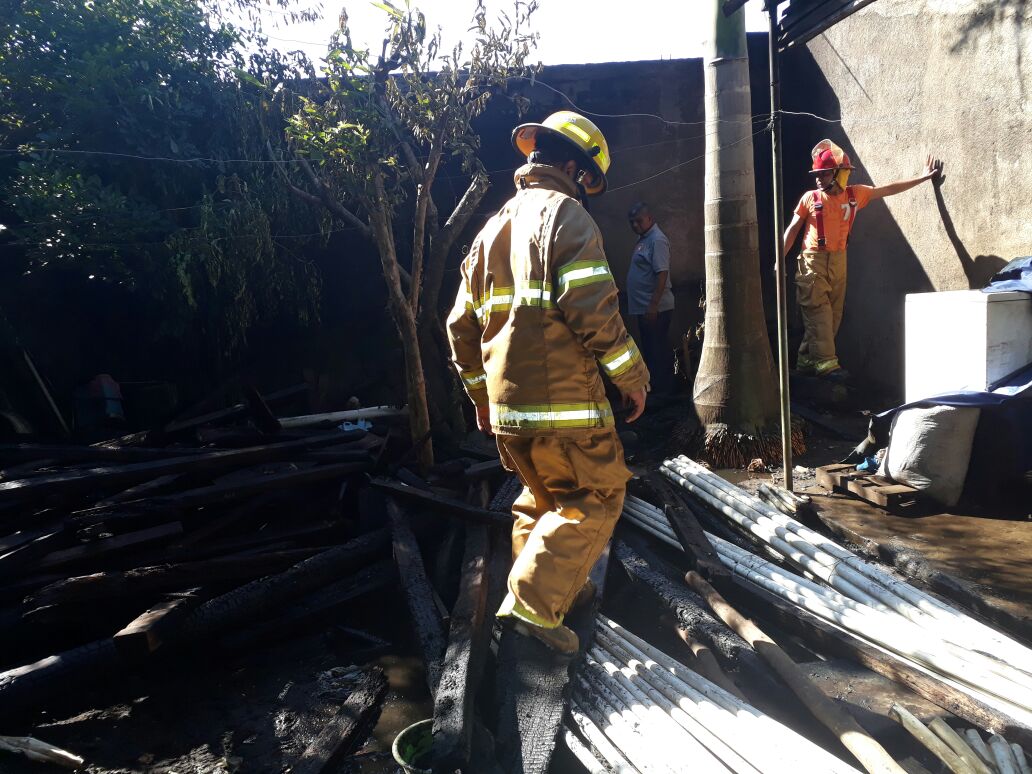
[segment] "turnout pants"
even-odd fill
[[[508,580],[508,593],[498,613],[500,617],[514,617],[548,629],[559,626],[594,564],[604,550],[622,510],[627,482],[631,475],[624,462],[623,447],[613,429],[603,429],[579,437],[522,437],[498,435],[497,441],[503,466],[517,474],[525,488],[512,507],[514,519],[512,534],[513,565]]]
[[[819,375],[839,368],[835,345],[835,340],[842,318],[846,288],[847,270],[846,250],[833,252],[818,252],[804,251],[797,259],[797,272],[795,278],[797,298],[804,324],[804,337],[799,350],[798,365],[800,369],[814,369]]]

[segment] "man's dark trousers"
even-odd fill
[[[650,322],[645,315],[635,315],[639,329],[639,341],[642,355],[650,372],[652,392],[659,395],[671,395],[674,389],[673,354],[668,339],[673,310],[659,312],[654,322]]]

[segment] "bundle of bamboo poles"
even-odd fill
[[[720,688],[601,614],[597,621],[596,638],[575,683],[571,716],[585,743],[611,771],[644,772],[680,772],[689,767],[698,772],[734,772],[738,774],[797,774],[801,771],[853,772],[857,770],[733,695]]]
[[[1025,727],[1032,727],[1032,651],[1016,641],[898,579],[731,484],[688,459],[683,457],[665,462],[661,472],[720,513],[803,572],[804,578],[710,535],[721,561],[741,578],[894,653],[955,688],[1010,717]],[[628,498],[624,513],[641,528],[674,545],[679,545],[662,511],[636,498]]]

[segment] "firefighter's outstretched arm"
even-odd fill
[[[481,328],[477,315],[468,270],[468,262],[464,261],[461,267],[461,280],[454,305],[447,319],[447,331],[452,354],[452,360],[458,370],[464,390],[476,406],[478,426],[481,431],[490,434],[489,405],[486,379],[481,350]]]
[[[556,302],[570,328],[601,365],[603,370],[633,407],[627,421],[635,420],[644,408],[644,393],[649,381],[648,370],[634,341],[627,331],[619,312],[618,292],[602,247],[601,236],[595,223],[577,203],[570,201],[562,204],[557,215],[552,247],[553,261],[552,271]]]
[[[872,189],[871,194],[872,200],[894,195],[908,190],[928,180],[934,180],[936,185],[940,185],[944,178],[942,173],[943,167],[942,161],[929,155],[926,161],[924,173],[917,177],[910,179],[891,183],[884,186],[877,186]]]

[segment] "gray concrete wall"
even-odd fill
[[[541,83],[520,85],[519,92],[531,102],[523,121],[539,121],[556,110],[579,108],[597,123],[607,139],[612,157],[608,193],[591,201],[591,212],[603,234],[606,252],[619,286],[623,289],[631,255],[637,236],[629,229],[626,214],[632,203],[646,201],[671,243],[671,273],[676,309],[671,328],[671,344],[701,321],[700,297],[704,272],[703,210],[704,150],[704,85],[701,59],[659,61],[550,66],[537,77]],[[509,143],[509,133],[519,119],[511,103],[495,99],[478,125],[485,163],[492,172],[492,188],[468,234],[471,239],[483,221],[513,193],[512,172],[520,161]],[[765,36],[749,35],[753,55],[754,113],[767,110]],[[757,190],[769,192],[769,142],[766,135],[756,135]],[[761,229],[769,230],[768,210],[760,200]],[[764,256],[772,240],[763,238]]]
[[[858,216],[849,250],[849,277],[845,316],[838,340],[844,366],[902,394],[904,294],[981,287],[997,268],[1014,257],[1032,253],[1032,0],[879,0],[784,58],[784,108],[809,112],[842,121],[834,124],[803,117],[786,117],[784,134],[787,144],[784,171],[787,207],[790,211],[808,185],[809,150],[821,137],[831,137],[849,152],[857,169],[850,182],[882,184],[920,174],[927,153],[941,157],[946,163],[946,183],[937,194],[930,183],[870,206]]]

